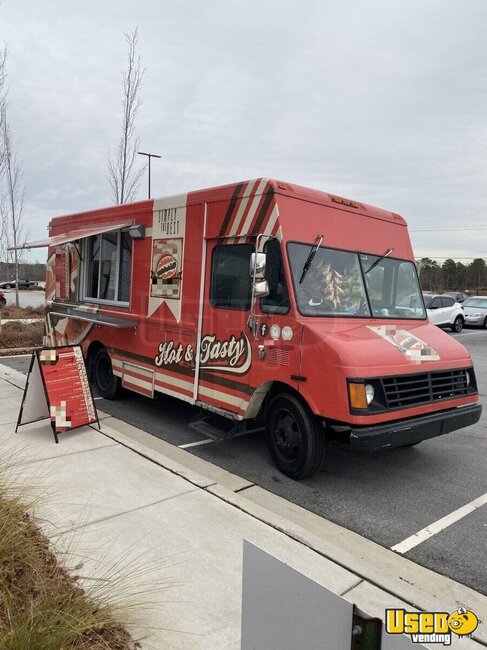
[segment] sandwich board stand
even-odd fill
[[[57,434],[97,422],[100,429],[99,421],[80,345],[37,349],[33,352],[16,428],[16,433],[19,426],[50,417],[55,442],[59,443]]]

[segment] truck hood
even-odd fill
[[[328,359],[343,368],[350,368],[356,376],[363,375],[370,376],[395,372],[419,372],[471,366],[472,362],[468,351],[451,335],[425,321],[387,321],[382,320],[350,321],[324,319],[319,322],[308,320],[305,325],[305,333],[304,340],[314,346],[326,346]],[[307,329],[310,337],[305,334]]]

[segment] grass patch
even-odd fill
[[[44,317],[45,309],[44,305],[36,307],[29,306],[25,307],[17,307],[13,305],[2,306],[2,319],[15,319],[38,318],[42,319]]]
[[[2,349],[40,347],[42,343],[44,328],[43,320],[39,320],[39,322],[24,324],[17,322],[11,322],[3,324],[0,331],[0,355]]]
[[[29,348],[42,346],[44,324],[43,320],[45,309],[44,305],[36,307],[28,306],[23,308],[10,305],[1,307],[1,321],[16,319],[17,322],[2,322],[0,329],[0,357],[3,350]],[[18,321],[23,319],[39,319],[38,322],[30,323],[23,323]]]
[[[91,596],[79,585],[78,578],[60,565],[47,539],[31,519],[25,499],[21,491],[16,495],[6,478],[4,468],[0,467],[0,649],[5,650],[133,650],[136,646],[123,626],[118,622],[111,606]]]

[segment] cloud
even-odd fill
[[[0,7],[0,35],[9,45],[9,104],[16,149],[24,164],[27,210],[33,217],[33,228],[44,231],[50,216],[98,207],[110,203],[110,190],[106,177],[106,155],[117,147],[120,125],[120,82],[126,54],[123,33],[139,27],[139,49],[146,70],[141,95],[143,102],[137,122],[142,148],[164,156],[152,165],[152,193],[163,195],[264,175],[330,191],[402,213],[411,225],[415,249],[432,257],[436,251],[455,257],[485,254],[485,230],[472,237],[447,230],[435,239],[421,229],[432,224],[439,229],[484,223],[487,204],[487,130],[485,126],[487,41],[484,36],[487,14],[487,4],[482,0],[461,3],[451,0],[377,0],[372,4],[355,0],[242,2],[210,0],[204,3],[139,0],[69,3],[56,0],[37,5],[25,0],[5,0]],[[145,184],[141,185],[140,198],[145,198]]]

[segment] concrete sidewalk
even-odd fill
[[[0,364],[0,452],[4,458],[10,451],[21,458],[18,476],[36,485],[42,495],[34,513],[57,547],[68,549],[67,564],[84,564],[77,572],[90,582],[111,584],[112,596],[126,602],[132,598],[145,606],[133,612],[132,632],[144,648],[168,648],[220,650],[240,648],[243,539],[247,539],[370,614],[383,619],[386,607],[450,612],[466,604],[484,621],[471,639],[454,639],[452,646],[468,650],[487,646],[487,597],[424,568],[345,529],[323,519],[205,461],[110,416],[100,414],[100,432],[96,425],[61,434],[56,446],[48,420],[23,426],[14,433],[26,378],[20,373]],[[115,587],[106,579],[117,575]]]

